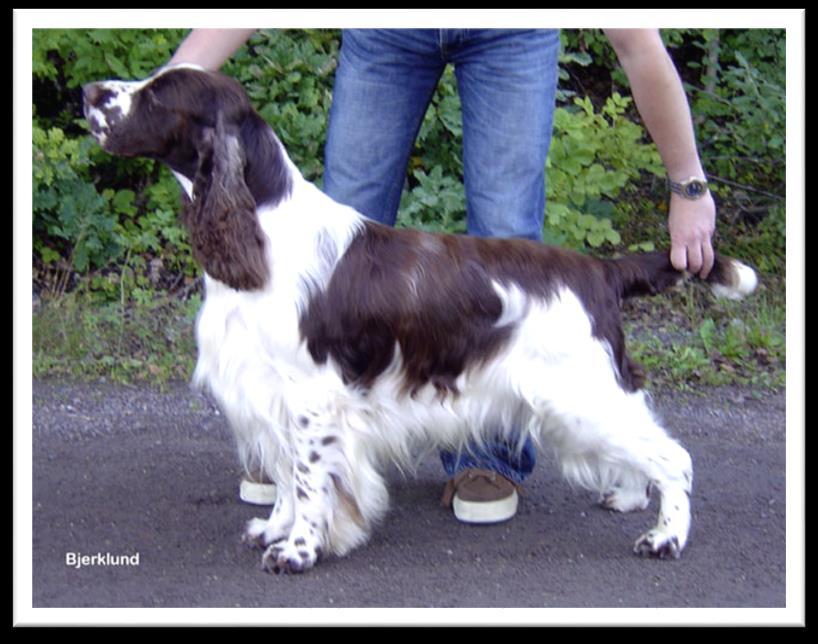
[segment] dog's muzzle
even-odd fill
[[[122,108],[111,104],[117,95],[103,83],[90,83],[83,86],[83,110],[85,118],[89,125],[91,133],[103,146],[114,125],[123,118]]]

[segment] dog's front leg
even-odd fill
[[[298,415],[294,421],[292,431],[294,454],[289,489],[283,492],[292,504],[292,526],[286,538],[270,543],[263,556],[262,563],[264,569],[271,572],[301,573],[314,566],[328,547],[329,525],[332,515],[334,466],[338,463],[333,453],[333,441],[328,440],[327,417],[314,412]]]

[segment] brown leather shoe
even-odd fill
[[[452,508],[457,519],[466,523],[496,523],[511,519],[517,511],[519,486],[495,471],[481,469],[465,469],[447,483],[441,501],[444,506]]]

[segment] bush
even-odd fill
[[[607,244],[617,246],[622,241],[612,222],[619,213],[615,204],[621,191],[634,186],[644,172],[662,176],[664,172],[655,146],[643,142],[646,136],[642,127],[625,117],[632,100],[614,93],[597,113],[589,98],[575,98],[571,105],[557,108],[554,115],[553,135],[546,171],[547,216],[543,233],[545,241],[579,249]],[[447,67],[422,124],[410,162],[408,189],[403,194],[398,224],[427,230],[462,233],[466,231],[466,209],[463,185],[462,134],[459,99],[452,69]]]
[[[118,160],[102,152],[87,132],[87,126],[81,116],[80,86],[89,81],[114,77],[139,79],[166,62],[185,32],[181,30],[35,30],[33,40],[33,65],[35,89],[33,140],[34,257],[44,275],[56,271],[60,276],[43,286],[61,292],[66,288],[70,271],[90,278],[83,285],[108,298],[121,298],[123,289],[144,288],[157,280],[144,270],[153,262],[190,276],[195,270],[184,240],[184,232],[175,219],[179,201],[179,185],[167,170],[148,160]]]
[[[783,196],[784,181],[786,34],[783,29],[666,29],[661,33],[685,85],[696,124],[698,142],[705,167],[713,175],[745,183]],[[563,84],[595,89],[605,87],[605,92],[628,91],[628,80],[619,68],[612,48],[600,30],[587,30],[568,30],[563,32],[563,67],[561,77]]]
[[[718,176],[782,195],[785,181],[785,35],[783,30],[750,30],[738,32],[708,32],[698,45],[713,55],[703,67],[703,78],[698,86],[691,86],[703,157]]]
[[[644,130],[624,116],[632,100],[614,93],[606,102],[601,111],[597,114],[589,98],[574,99],[576,109],[558,108],[554,116],[554,133],[547,164],[547,201],[546,240],[566,245],[599,247],[606,242],[615,246],[620,245],[621,237],[613,227],[613,218],[617,211],[616,204],[621,191],[636,183],[643,171],[663,177],[664,171],[655,145],[643,143]]]
[[[85,273],[89,268],[103,266],[119,258],[121,249],[114,231],[116,219],[113,209],[127,209],[134,193],[127,191],[99,193],[88,177],[90,139],[69,139],[60,128],[55,127],[46,131],[35,125],[33,129],[33,170],[34,248],[45,265],[54,263],[66,254],[73,269]]]

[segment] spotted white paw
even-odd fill
[[[262,558],[262,568],[268,572],[295,574],[302,573],[314,566],[321,557],[321,548],[310,546],[303,537],[281,541],[271,544],[266,550]]]
[[[641,536],[636,542],[634,548],[634,553],[643,556],[651,556],[663,559],[670,557],[677,559],[679,558],[683,547],[680,543],[678,535],[655,528]]]

